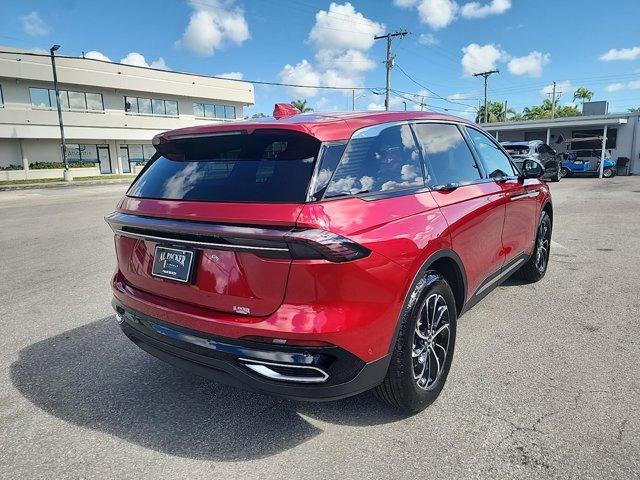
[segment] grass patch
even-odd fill
[[[0,186],[11,185],[39,184],[42,183],[72,183],[85,181],[98,180],[127,179],[133,180],[136,175],[100,175],[98,176],[91,176],[74,178],[73,182],[64,182],[63,177],[55,178],[32,179],[22,180],[10,180],[0,181]]]

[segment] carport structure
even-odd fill
[[[614,114],[572,117],[513,122],[500,122],[481,125],[500,141],[519,141],[542,140],[560,153],[565,153],[572,148],[569,139],[580,139],[582,145],[590,144],[591,150],[599,150],[600,161],[599,176],[603,176],[604,159],[607,151],[611,152],[612,158],[630,158],[629,172],[640,173],[640,167],[639,155],[640,149],[640,134],[636,133],[640,126],[637,113],[630,114]]]

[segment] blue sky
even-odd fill
[[[594,100],[610,100],[610,112],[640,106],[640,38],[637,34],[640,0],[612,0],[603,7],[602,0],[414,0],[334,2],[307,0],[76,1],[72,0],[4,2],[0,24],[0,44],[22,48],[48,49],[52,43],[62,44],[61,54],[80,55],[83,51],[100,58],[204,74],[229,74],[246,79],[311,85],[305,89],[256,86],[256,106],[247,110],[249,114],[257,112],[271,113],[274,102],[304,97],[315,110],[351,109],[351,91],[339,92],[315,88],[324,85],[378,88],[384,86],[384,42],[371,40],[372,35],[406,28],[411,34],[393,44],[398,67],[393,71],[394,109],[404,108],[402,95],[410,108],[419,108],[420,94],[426,97],[427,108],[470,117],[482,94],[482,81],[468,74],[495,67],[502,72],[490,78],[490,99],[506,101],[516,109],[542,102],[544,88],[556,80],[562,90],[561,103],[572,102],[574,89],[583,85],[595,92]],[[380,108],[384,98],[368,89],[357,91],[356,106],[358,110]]]

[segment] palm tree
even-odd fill
[[[488,101],[488,123],[506,121],[508,116],[516,113],[513,109],[509,108],[505,111],[505,106],[503,102],[495,101]],[[484,113],[484,107],[485,106],[481,105],[478,111],[476,118],[476,123],[484,122],[485,118]]]
[[[307,105],[307,100],[293,100],[292,99],[291,104],[292,105],[298,109],[301,113],[310,112],[314,110]]]
[[[585,101],[590,101],[594,95],[595,94],[586,87],[582,86],[577,89],[574,93],[573,101],[580,99],[583,107],[584,109],[584,105]]]

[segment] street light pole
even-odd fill
[[[50,53],[53,75],[54,88],[55,92],[57,109],[61,140],[61,150],[64,167],[64,181],[72,181],[73,179],[72,175],[69,169],[66,152],[66,143],[65,139],[60,98],[55,60],[55,53],[61,46],[56,44],[51,47]]]

